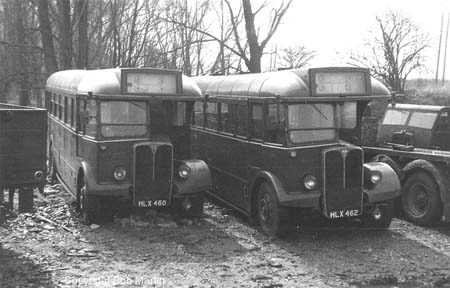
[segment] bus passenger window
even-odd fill
[[[64,108],[63,115],[63,119],[65,123],[68,123],[68,119],[69,119],[68,115],[68,111],[70,111],[69,107],[68,106],[68,100],[67,96],[64,96],[64,105],[63,110]]]
[[[219,127],[219,131],[222,131],[230,133],[234,133],[234,122],[232,114],[232,110],[233,105],[229,105],[226,103],[220,103],[220,120],[221,122]],[[231,112],[230,110],[231,107]]]
[[[194,125],[199,127],[203,127],[204,125],[203,105],[203,102],[200,101],[196,101],[194,105],[194,111],[193,118],[194,116],[193,123]]]
[[[263,105],[261,104],[253,104],[252,107],[251,134],[253,139],[258,139],[262,140],[263,136]]]
[[[85,129],[85,134],[89,136],[95,137],[97,133],[96,134],[97,128],[97,117],[96,119],[97,112],[97,108],[96,101],[94,100],[89,100],[87,103],[87,110],[89,113],[90,119],[88,123],[86,124]]]
[[[61,95],[58,95],[58,118],[61,119],[62,119],[62,112],[63,114],[62,105],[62,100]]]
[[[71,100],[70,109],[71,107],[71,112],[70,123],[72,127],[75,127],[75,123],[74,121],[76,110],[74,98],[72,98]]]
[[[284,113],[283,106],[276,104],[268,104],[268,117],[266,118],[265,137],[266,141],[271,143],[282,144],[284,143],[284,134],[285,136],[284,129],[285,117]]]
[[[52,112],[52,116],[53,114],[56,118],[58,114],[57,115],[58,111],[57,113],[57,99],[56,94],[53,94],[52,97],[52,105],[53,107]]]
[[[247,136],[248,132],[248,107],[245,103],[245,105],[235,105],[236,109],[236,134],[242,136]]]
[[[212,129],[217,130],[218,126],[218,116],[217,105],[216,103],[208,102],[205,114],[206,114],[206,127]]]

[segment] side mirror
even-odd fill
[[[80,111],[79,114],[80,127],[83,127],[89,123],[90,119],[90,115],[89,111]]]

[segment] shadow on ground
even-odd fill
[[[46,270],[44,267],[35,263],[30,259],[4,247],[3,248],[0,242],[0,285],[2,288],[17,287],[43,287],[45,288],[56,287],[51,280],[51,271]]]

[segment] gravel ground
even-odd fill
[[[445,224],[432,228],[418,227],[397,218],[387,231],[365,230],[355,227],[342,227],[336,224],[310,224],[296,230],[286,239],[270,239],[240,216],[215,204],[206,204],[204,218],[194,221],[185,219],[174,221],[169,214],[161,213],[134,214],[107,224],[86,226],[81,223],[68,194],[58,185],[46,187],[44,195],[35,199],[35,213],[5,216],[9,219],[0,226],[0,287],[450,287],[450,224]]]

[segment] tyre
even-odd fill
[[[288,212],[288,208],[280,205],[276,194],[272,186],[267,183],[263,183],[260,187],[258,192],[257,205],[258,220],[263,232],[270,236],[275,237],[283,237],[287,235],[290,229]]]
[[[403,213],[408,220],[418,225],[425,226],[433,225],[439,222],[442,217],[442,204],[439,191],[436,183],[430,175],[424,172],[416,172],[409,176],[404,183],[401,196]]]
[[[87,226],[93,223],[97,223],[99,219],[99,202],[96,196],[88,195],[87,185],[83,176],[80,181],[81,186],[78,192],[79,197],[77,197],[79,200],[78,206],[82,216],[82,220]]]
[[[385,229],[389,228],[395,213],[395,204],[394,199],[390,199],[392,200],[385,201],[381,203],[378,203],[370,213],[363,214],[361,218],[362,227],[372,229]],[[376,219],[373,214],[374,209],[379,209],[380,217]]]

